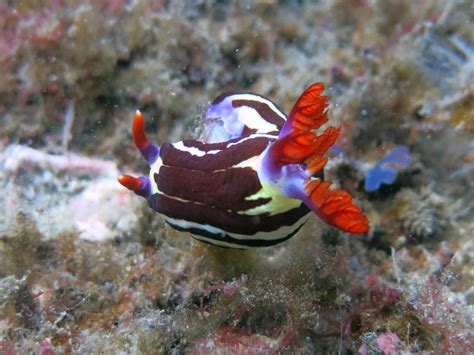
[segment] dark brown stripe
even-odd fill
[[[229,92],[224,92],[216,97],[211,103],[211,105],[215,105],[220,103],[220,102],[224,101],[226,97],[233,95],[235,93]]]
[[[150,207],[156,211],[171,218],[180,219],[205,225],[207,224],[231,233],[249,235],[253,235],[260,231],[267,232],[275,231],[282,226],[291,226],[311,211],[302,203],[297,207],[283,213],[272,215],[261,214],[256,216],[241,215],[235,212],[231,212],[207,206],[186,202],[176,200],[157,193],[155,193],[148,199]]]
[[[226,148],[228,144],[237,142],[242,139],[242,137],[238,137],[224,142],[212,143],[207,143],[202,141],[196,140],[183,140],[182,142],[184,146],[189,147],[194,147],[199,149],[200,150],[205,152],[215,150],[222,150]]]
[[[304,224],[298,227],[292,231],[285,237],[271,240],[253,239],[242,240],[233,238],[227,234],[223,235],[216,235],[208,231],[203,229],[193,228],[184,228],[174,224],[167,221],[168,224],[173,228],[180,231],[188,232],[194,235],[197,235],[208,238],[213,240],[220,241],[243,246],[256,247],[265,247],[274,245],[282,242],[287,240],[293,236],[301,229]],[[226,247],[221,245],[212,243],[212,241],[206,241],[197,239],[198,241],[219,246],[220,247]]]
[[[256,171],[250,168],[231,168],[214,172],[205,172],[177,167],[162,166],[154,178],[160,191],[167,195],[195,202],[203,203],[208,206],[213,206],[219,209],[237,211],[243,211],[264,204],[271,200],[270,198],[246,201],[245,198],[254,194],[262,188]]]
[[[160,155],[164,165],[171,166],[180,167],[191,170],[205,171],[207,172],[231,167],[239,163],[262,153],[270,142],[270,139],[266,137],[255,137],[224,149],[220,152],[215,154],[209,154],[199,157],[173,147],[173,145],[168,143],[163,144],[160,151]],[[201,143],[205,145],[206,143]]]
[[[258,101],[248,100],[232,100],[232,107],[237,108],[243,106],[247,106],[252,108],[256,110],[262,118],[263,118],[268,122],[277,126],[279,131],[285,122],[285,120],[280,116],[266,104]]]
[[[243,137],[248,136],[257,132],[257,129],[252,129],[245,125],[242,132],[240,137]],[[276,137],[278,136],[278,132],[277,131]]]

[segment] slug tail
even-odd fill
[[[287,120],[281,130],[279,137],[271,146],[268,152],[268,158],[276,169],[288,164],[305,164],[308,176],[313,175],[322,170],[327,162],[327,158],[323,156],[331,146],[334,145],[340,133],[340,128],[330,126],[320,135],[314,132],[328,121],[327,113],[328,101],[327,97],[321,95],[324,90],[324,85],[321,83],[316,83],[306,89],[296,102],[289,115]]]
[[[328,120],[327,114],[328,100],[327,96],[323,96],[321,95],[324,90],[324,83],[315,83],[310,86],[303,92],[294,105],[280,133],[280,138],[294,132],[308,132],[317,129],[327,122]]]
[[[280,166],[290,164],[306,164],[311,172],[316,172],[325,166],[327,159],[324,155],[327,151],[336,141],[340,133],[340,129],[332,126],[326,129],[320,136],[312,132],[293,132],[283,137],[279,138],[273,143],[269,149],[269,157],[275,165]]]
[[[334,145],[340,134],[340,128],[329,126],[321,135],[314,132],[328,121],[327,113],[328,101],[327,97],[322,95],[324,88],[323,83],[316,83],[307,88],[296,102],[276,141],[271,144],[266,153],[263,166],[268,181],[273,181],[287,197],[300,199],[316,214],[325,222],[347,232],[359,234],[366,233],[369,229],[369,223],[359,207],[353,202],[350,194],[337,188],[330,189],[332,183],[328,181],[323,181],[323,170],[329,158],[324,156],[330,147]]]
[[[369,222],[361,210],[352,200],[352,196],[348,193],[338,188],[330,189],[332,183],[328,181],[323,181],[319,178],[311,181],[307,181],[305,185],[305,196],[303,200],[307,206],[311,208],[319,217],[327,223],[349,233],[360,234],[366,233],[369,229]]]

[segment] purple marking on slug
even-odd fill
[[[261,169],[262,175],[268,180],[276,182],[277,181],[289,181],[303,179],[310,177],[305,173],[305,164],[294,164],[280,165],[276,164],[270,157],[267,150],[262,160],[262,164]]]
[[[229,136],[227,139],[230,139],[241,136],[244,128],[243,122],[239,121],[237,112],[232,105],[232,101],[227,97],[219,102],[210,106],[205,115],[206,119],[211,122],[218,123],[220,127],[222,127]]]
[[[304,182],[308,178],[302,165],[303,164],[289,164],[281,168],[284,181],[286,182],[283,188],[283,194],[288,197],[292,198],[301,199],[305,203],[306,195],[304,189]]]
[[[153,143],[149,142],[148,145],[141,149],[140,150],[141,154],[150,165],[154,163],[157,159],[159,155],[160,151],[160,148],[154,145]]]
[[[305,204],[310,205],[310,200],[305,191],[305,182],[311,177],[306,172],[305,164],[290,164],[282,166],[277,166],[265,155],[260,171],[259,169],[259,176],[264,180],[276,183],[280,186],[281,193],[286,197],[298,199],[302,200]],[[324,170],[321,170],[313,175],[312,177],[324,180]]]
[[[149,178],[144,176],[139,176],[138,179],[139,179],[141,183],[141,188],[133,192],[136,194],[143,197],[148,198],[151,196],[151,183]]]
[[[259,175],[262,175],[261,180],[263,177],[263,179],[275,182],[279,180],[281,178],[282,174],[282,167],[275,164],[274,163],[270,158],[267,150],[264,154],[265,154],[263,158],[262,159],[261,169],[259,171]]]

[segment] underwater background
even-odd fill
[[[474,2],[468,0],[332,0],[190,1],[168,0],[2,0],[0,12],[0,354],[135,353],[276,353],[333,354],[474,353]],[[330,101],[329,122],[343,129],[325,174],[353,195],[372,225],[367,235],[348,235],[313,217],[296,236],[277,246],[243,251],[208,246],[166,226],[162,217],[116,182],[123,171],[146,174],[148,169],[133,145],[130,127],[134,111],[139,108],[147,118],[147,133],[156,144],[198,137],[204,128],[200,118],[213,98],[226,91],[246,91],[264,95],[288,112],[299,95],[310,83],[324,81]]]

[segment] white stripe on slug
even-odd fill
[[[235,109],[237,113],[239,121],[249,128],[257,130],[261,133],[267,133],[279,130],[277,126],[265,120],[258,112],[258,111],[253,108],[246,106],[241,106]]]
[[[194,228],[204,230],[217,236],[217,238],[226,234],[233,238],[242,241],[249,240],[260,240],[269,241],[281,239],[287,236],[307,222],[310,217],[310,212],[302,217],[291,226],[282,226],[276,230],[268,232],[258,232],[252,235],[246,235],[227,232],[219,228],[209,225],[179,219],[171,218],[165,215],[165,220],[171,224],[187,230]]]
[[[183,152],[186,152],[194,156],[201,157],[206,155],[208,154],[212,154],[210,155],[216,154],[222,151],[223,150],[217,150],[203,151],[195,147],[191,147],[187,146],[184,145],[183,141],[178,141],[180,142],[174,143],[172,145],[173,147]]]
[[[268,105],[268,107],[284,120],[286,121],[286,117],[284,113],[283,113],[276,107],[274,103],[267,99],[261,96],[252,94],[235,94],[230,96],[232,100],[244,100],[255,101]]]

